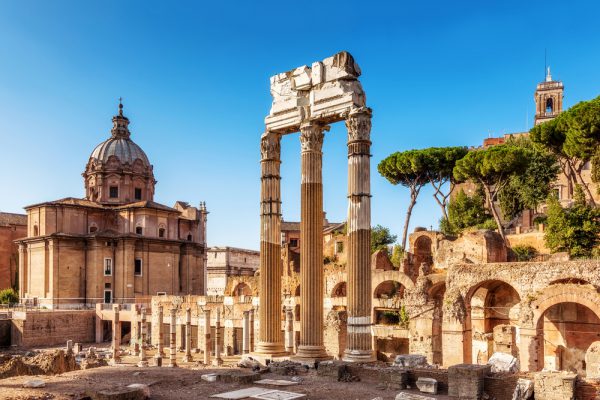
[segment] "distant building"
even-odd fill
[[[27,216],[22,214],[6,213],[0,211],[0,290],[17,286],[18,256],[18,246],[13,242],[26,236],[27,228]]]
[[[229,247],[212,247],[207,250],[207,295],[216,295],[220,296],[224,295],[228,278],[239,276],[254,276],[259,267],[260,261],[260,252],[258,251]],[[236,288],[236,295],[252,295],[248,286],[240,286]]]
[[[84,199],[68,198],[27,206],[27,237],[19,241],[19,288],[22,301],[37,303],[50,308],[80,306],[87,303],[131,303],[138,297],[162,294],[205,294],[206,221],[208,212],[201,202],[199,209],[181,201],[170,207],[154,202],[155,180],[152,166],[143,150],[130,139],[129,120],[124,116],[121,103],[118,115],[113,117],[111,136],[94,149],[83,173],[86,195]]]

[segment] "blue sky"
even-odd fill
[[[0,6],[0,211],[21,212],[24,205],[66,197],[83,197],[82,171],[93,148],[108,137],[118,97],[122,96],[134,139],[149,155],[158,181],[155,200],[170,205],[180,199],[194,204],[206,200],[209,211],[208,244],[259,248],[259,140],[270,105],[269,76],[322,59],[344,49],[351,52],[363,70],[362,83],[373,111],[372,158],[373,224],[383,224],[400,236],[408,199],[408,190],[390,185],[376,173],[376,164],[393,151],[432,146],[477,145],[487,136],[525,130],[533,122],[535,85],[543,78],[545,47],[554,77],[565,82],[565,106],[600,95],[600,31],[597,20],[600,4],[596,1],[519,1],[327,2],[323,1],[281,2],[27,1],[3,0]],[[324,204],[330,220],[343,221],[346,213],[346,139],[344,124],[335,124],[326,136],[324,147]],[[282,188],[284,219],[299,219],[300,159],[298,134],[283,138]],[[428,189],[423,191],[414,210],[411,227],[436,225],[441,214]]]

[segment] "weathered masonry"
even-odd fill
[[[315,361],[329,358],[323,344],[323,244],[322,240],[323,224],[322,148],[325,132],[329,130],[329,124],[344,120],[348,131],[348,320],[346,348],[344,358],[350,361],[374,361],[371,336],[370,257],[370,148],[371,110],[366,105],[366,98],[358,78],[362,71],[348,52],[342,52],[324,60],[273,76],[271,80],[272,107],[269,115],[265,118],[266,130],[261,139],[261,207],[260,322],[259,341],[255,352],[267,357],[286,354],[281,334],[281,247],[280,142],[282,135],[300,132],[301,152],[301,235],[300,242],[301,264],[300,272],[301,292],[300,340],[295,358],[302,361]]]

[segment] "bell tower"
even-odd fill
[[[553,119],[561,113],[563,109],[563,97],[564,87],[562,82],[553,80],[550,72],[550,68],[548,66],[545,81],[538,83],[534,97],[536,105],[535,121],[535,125],[537,125],[547,121]]]

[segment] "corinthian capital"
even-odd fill
[[[324,136],[324,131],[329,131],[329,126],[318,123],[308,122],[304,123],[300,126],[300,130],[301,152],[321,152]]]
[[[261,159],[264,160],[271,159],[280,160],[280,141],[281,137],[279,134],[267,131],[261,135]]]
[[[348,132],[348,142],[359,141],[370,141],[371,121],[371,109],[364,107],[351,110],[345,122]]]

